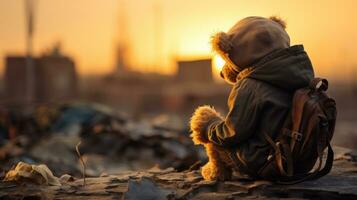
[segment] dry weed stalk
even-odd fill
[[[81,143],[81,142],[80,140],[76,146],[76,151],[82,165],[82,172],[83,182],[83,186],[87,185],[86,184],[86,180],[85,171],[86,167],[85,169],[85,164],[81,154],[79,150],[79,147]]]

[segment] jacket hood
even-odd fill
[[[288,34],[285,29],[286,23],[278,17],[272,17],[268,18],[255,16],[247,17],[239,21],[227,32],[220,32],[212,37],[212,49],[216,52],[235,70],[239,72],[250,66],[257,61],[266,55],[276,50],[283,49],[290,47],[290,39]]]
[[[283,89],[292,91],[307,86],[314,77],[314,73],[312,65],[310,60],[307,54],[304,50],[303,45],[296,45],[291,47],[275,51],[262,58],[262,59],[251,67],[244,69],[238,76],[238,81],[242,79],[247,77],[263,81]]]

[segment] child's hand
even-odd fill
[[[209,125],[213,122],[218,121],[222,121],[223,119],[219,113],[213,108],[209,106],[205,105],[207,106],[202,106],[197,108],[194,113],[191,119],[190,123],[190,127],[192,132],[191,136],[194,143],[197,144],[204,144],[209,142],[207,133],[207,129]]]

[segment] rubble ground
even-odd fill
[[[25,115],[19,112],[0,112],[0,130],[0,134],[5,140],[0,137],[0,178],[14,165],[21,161],[31,164],[45,164],[52,170],[55,175],[68,174],[80,177],[82,167],[76,151],[76,146],[80,142],[79,150],[86,165],[86,176],[98,176],[104,173],[110,174],[121,171],[149,169],[156,165],[162,168],[173,167],[179,171],[187,170],[193,164],[199,160],[205,161],[206,157],[202,152],[202,148],[194,146],[188,135],[188,129],[178,120],[170,121],[174,118],[163,115],[158,116],[150,120],[134,120],[101,105],[83,104],[72,104],[55,107],[40,107],[32,113]]]
[[[162,169],[157,168],[141,171],[128,171],[115,174],[99,176],[101,177],[86,178],[86,185],[83,186],[83,179],[61,179],[62,186],[41,186],[29,184],[19,186],[11,182],[4,182],[0,183],[0,198],[3,199],[109,199],[345,199],[357,199],[357,171],[356,169],[357,153],[346,148],[335,147],[336,154],[334,166],[330,174],[317,180],[305,182],[293,185],[279,185],[264,181],[255,181],[241,177],[236,177],[232,180],[223,182],[211,181],[204,181],[197,170],[178,172],[172,168]]]
[[[0,199],[357,199],[357,153],[352,150],[340,147],[334,147],[335,153],[335,161],[331,173],[317,180],[291,185],[279,185],[264,181],[256,181],[243,177],[235,176],[232,180],[223,182],[215,181],[204,181],[199,172],[199,167],[206,162],[205,154],[198,146],[194,146],[184,125],[176,126],[182,122],[169,120],[173,118],[164,115],[150,121],[146,120],[134,120],[97,105],[72,104],[58,107],[41,107],[28,115],[0,111],[0,178],[4,179],[5,173],[18,163],[23,162],[21,166],[15,167],[5,182],[0,182]],[[81,160],[85,162],[85,184],[83,178]],[[27,181],[22,182],[16,175],[25,176]],[[76,146],[82,158],[78,158]],[[37,181],[28,180],[32,178]]]

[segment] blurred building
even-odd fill
[[[151,73],[142,73],[131,71],[130,69],[114,72],[103,79],[91,80],[87,81],[87,88],[82,88],[81,93],[81,99],[92,101],[105,104],[127,113],[133,114],[133,116],[144,114],[171,113],[186,115],[191,113],[197,106],[207,104],[214,106],[223,110],[226,108],[226,101],[230,88],[228,85],[215,82],[213,78],[211,60],[209,59],[203,59],[201,60],[191,60],[189,61],[181,60],[177,62],[178,69],[175,75],[167,75]]]
[[[6,99],[11,102],[16,104],[21,103],[25,101],[25,96],[27,89],[26,83],[28,82],[27,78],[26,73],[24,73],[26,70],[26,57],[8,56],[5,61],[6,64],[4,80],[5,92],[5,99]]]
[[[202,84],[208,83],[212,83],[213,81],[212,68],[212,63],[211,59],[200,59],[202,60],[182,61],[177,61],[178,69],[176,76],[176,80],[179,82],[189,82],[204,83]]]
[[[5,96],[6,102],[13,105],[21,105],[32,102],[27,102],[26,95],[29,89],[33,92],[32,98],[33,103],[59,102],[68,101],[74,98],[77,92],[77,76],[74,61],[70,58],[61,54],[59,46],[56,46],[51,52],[40,57],[33,58],[34,84],[30,86],[28,84],[28,75],[29,71],[27,69],[27,57],[23,56],[7,56],[5,62],[5,75],[4,73]]]

